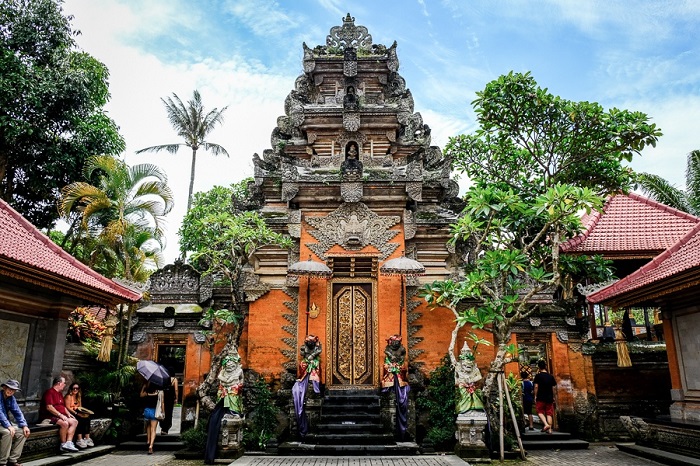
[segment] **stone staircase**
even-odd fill
[[[322,400],[319,420],[315,427],[301,442],[285,442],[279,446],[279,452],[284,455],[305,454],[344,455],[409,455],[418,453],[418,445],[413,442],[396,442],[390,424],[382,420],[382,397],[374,390],[329,390],[327,395]]]
[[[534,431],[527,430],[521,433],[523,445],[526,451],[531,450],[558,449],[588,449],[589,443],[583,440],[573,438],[570,433],[560,432],[556,431],[550,434],[541,432],[539,429]]]

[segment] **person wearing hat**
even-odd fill
[[[0,466],[23,466],[18,462],[26,440],[30,434],[30,430],[24,417],[14,396],[15,392],[20,390],[18,380],[9,379],[1,384],[0,423]],[[11,412],[19,428],[15,427],[9,420],[8,416]]]

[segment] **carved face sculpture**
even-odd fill
[[[347,152],[348,158],[352,158],[352,159],[356,158],[358,153],[357,150],[357,146],[353,143],[354,144],[350,144],[350,145]]]

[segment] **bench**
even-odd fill
[[[59,426],[50,424],[38,424],[29,426],[31,433],[25,443],[21,457],[21,461],[23,462],[55,455],[59,452],[60,443],[59,432]]]

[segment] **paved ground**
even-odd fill
[[[467,466],[465,462],[453,456],[434,456],[427,455],[403,458],[397,457],[289,457],[245,456],[233,462],[230,466]],[[613,446],[603,445],[592,445],[588,450],[530,451],[527,462],[507,461],[503,464],[513,464],[545,466],[598,466],[602,465],[619,466],[652,466],[661,464],[621,452]],[[152,455],[148,455],[144,452],[118,451],[105,456],[81,462],[82,466],[202,466],[204,461],[186,460],[178,460],[169,452],[156,452]],[[501,463],[496,461],[491,464],[497,465]]]

